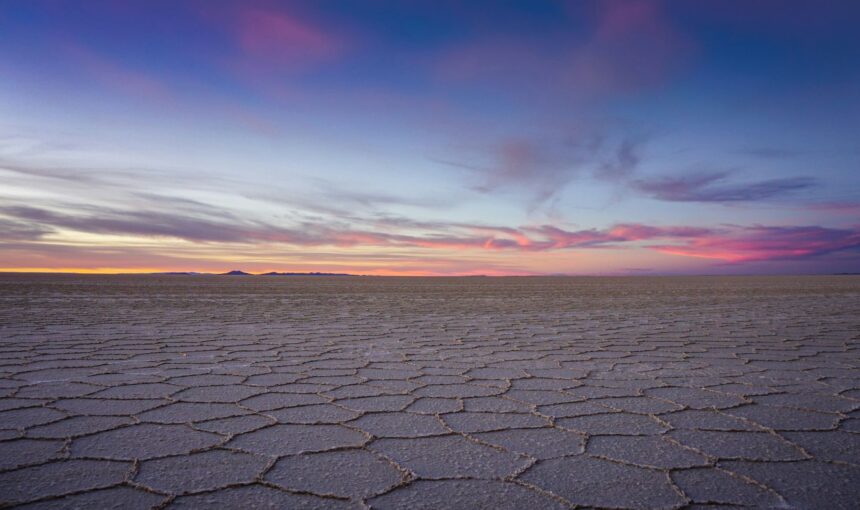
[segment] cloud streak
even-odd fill
[[[593,131],[582,129],[561,136],[551,137],[510,136],[466,153],[473,157],[465,162],[438,158],[433,160],[446,165],[468,170],[477,182],[470,187],[481,194],[491,194],[502,191],[527,194],[531,206],[541,204],[556,196],[570,182],[583,174],[583,169],[594,162],[604,143],[603,136]]]
[[[836,229],[817,226],[797,226],[785,227],[755,226],[722,233],[695,238],[682,245],[659,245],[651,248],[669,254],[720,260],[730,263],[738,263],[780,260],[794,260],[818,257],[837,252],[845,251],[860,252],[860,229]]]
[[[17,241],[36,240],[51,232],[52,230],[43,226],[29,222],[23,222],[5,219],[0,218],[0,238],[9,241]]]
[[[717,203],[736,202],[749,202],[781,197],[816,186],[817,181],[809,177],[799,177],[772,179],[748,183],[732,183],[726,182],[731,174],[727,171],[695,174],[677,177],[660,177],[636,179],[629,183],[634,189],[654,199],[673,202],[713,202]]]
[[[449,251],[507,251],[529,253],[569,250],[643,248],[667,254],[740,263],[770,260],[801,259],[860,249],[860,229],[836,229],[817,226],[768,226],[707,228],[686,226],[657,226],[623,222],[604,229],[567,230],[553,225],[528,226],[520,228],[451,223],[424,224],[432,229],[412,234],[406,229],[391,229],[396,223],[388,224],[389,230],[369,230],[330,225],[323,222],[307,222],[287,227],[252,221],[217,221],[161,212],[100,210],[95,214],[66,214],[35,207],[7,206],[0,209],[6,219],[0,219],[0,228],[10,240],[39,240],[58,230],[70,230],[92,234],[171,238],[193,243],[250,245],[277,244],[300,247],[330,246],[342,248],[365,247],[383,247]]]

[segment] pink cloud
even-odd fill
[[[187,211],[125,211],[106,209],[89,209],[73,214],[26,206],[0,207],[0,226],[26,240],[42,240],[58,229],[105,235],[126,235],[159,238],[174,238],[197,244],[232,246],[286,245],[300,247],[333,246],[341,248],[359,247],[406,248],[447,251],[501,251],[527,253],[548,252],[564,250],[643,248],[667,254],[718,260],[731,263],[816,257],[838,252],[860,251],[860,227],[841,229],[818,226],[769,226],[704,228],[687,226],[657,226],[623,222],[604,229],[567,230],[553,225],[520,227],[488,226],[451,223],[430,223],[421,228],[391,224],[380,225],[378,230],[361,229],[322,220],[289,226],[281,226],[226,216],[189,215]]]
[[[694,238],[682,245],[651,246],[651,248],[664,253],[685,256],[720,260],[731,263],[788,259],[795,259],[818,256],[845,250],[860,250],[860,229],[834,229],[817,226],[777,227],[756,227],[740,228],[721,233]]]
[[[341,49],[342,45],[335,37],[316,26],[284,11],[251,7],[238,13],[233,29],[236,41],[241,50],[249,56],[287,64],[326,58],[336,55]]]
[[[541,34],[541,39],[512,38],[502,35],[488,35],[447,50],[440,55],[434,68],[437,77],[450,82],[488,82],[510,88],[522,86],[520,92],[531,94],[536,86],[546,91],[549,87],[573,100],[583,100],[610,94],[634,92],[660,85],[667,80],[692,52],[694,45],[667,17],[659,3],[646,0],[621,0],[601,3],[594,12],[584,13],[581,5],[572,2],[570,17],[581,21],[584,17],[589,25],[583,37],[569,34]]]
[[[223,36],[227,50],[215,57],[212,63],[234,79],[272,99],[283,101],[293,101],[303,97],[307,94],[291,80],[296,74],[312,71],[318,66],[335,61],[343,54],[347,46],[341,33],[317,23],[293,8],[286,8],[276,3],[256,4],[251,2],[223,4],[208,2],[198,9],[199,17]]]
[[[596,27],[590,39],[584,44],[574,49],[567,70],[567,78],[574,89],[589,93],[628,92],[661,84],[671,73],[691,50],[691,43],[668,19],[657,2],[644,0],[627,0],[602,3],[597,16]]]
[[[529,248],[535,250],[550,250],[580,248],[607,247],[616,246],[626,243],[656,239],[673,239],[694,237],[711,233],[710,229],[687,227],[659,227],[636,224],[617,224],[605,230],[595,229],[568,231],[549,225],[527,228],[526,230],[535,234],[539,239],[530,243]]]
[[[711,228],[688,227],[660,227],[648,226],[640,224],[619,224],[609,229],[609,234],[614,237],[627,240],[641,240],[662,237],[683,238],[704,236],[713,232]]]
[[[834,212],[846,215],[860,215],[860,202],[842,201],[836,201],[832,202],[825,202],[808,204],[801,207],[808,210],[817,211]]]

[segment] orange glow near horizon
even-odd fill
[[[341,271],[297,271],[275,270],[253,271],[255,272],[245,271],[252,275],[261,275],[268,272],[321,273],[345,273],[357,276],[400,276],[407,277],[460,276],[540,276],[536,273],[492,271],[480,272],[446,273],[436,273],[411,270],[397,270]],[[0,273],[39,274],[83,274],[106,275],[143,274],[179,273],[192,271],[152,268],[67,268],[21,267],[19,268],[0,268]],[[217,275],[228,272],[233,269],[226,269],[221,271],[210,271],[200,272],[201,275]]]

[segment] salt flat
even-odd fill
[[[445,278],[0,275],[0,505],[33,508],[483,508],[702,508],[719,505],[792,508],[858,508],[860,490],[860,277],[532,278]]]

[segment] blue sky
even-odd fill
[[[566,274],[821,273],[860,271],[860,37],[854,24],[860,12],[857,2],[759,1],[467,2],[87,1],[13,0],[0,5],[0,230],[0,270],[113,272],[166,270],[345,271],[371,274]]]

